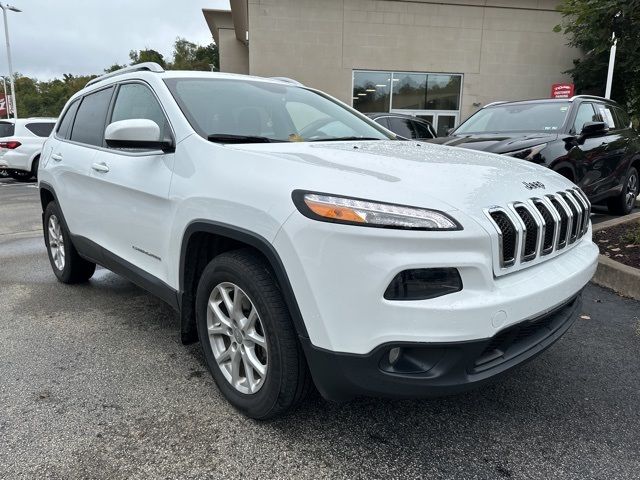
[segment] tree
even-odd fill
[[[140,51],[132,50],[130,51],[129,56],[131,60],[131,65],[147,62],[153,62],[158,63],[161,67],[166,68],[166,63],[162,54],[152,49],[145,49]]]
[[[565,0],[557,9],[564,15],[563,24],[556,26],[555,31],[563,31],[570,36],[569,44],[581,49],[584,54],[582,58],[574,60],[574,67],[567,72],[572,76],[578,93],[604,95],[606,82],[612,33],[615,29],[618,45],[612,92],[612,98],[627,107],[634,117],[640,116],[640,39],[640,0]],[[619,11],[621,16],[614,20]]]
[[[199,46],[182,38],[178,37],[174,43],[173,62],[168,65],[168,69],[179,70],[193,70],[210,71],[212,64],[214,70],[218,71],[219,58],[217,45],[212,43],[206,46]]]
[[[110,73],[115,71],[126,67],[127,65],[125,64],[121,65],[116,63],[105,69],[104,70],[105,73]]]

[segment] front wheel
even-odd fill
[[[96,268],[95,264],[84,259],[80,256],[71,241],[70,236],[64,224],[60,210],[55,202],[50,202],[45,209],[44,220],[44,236],[48,254],[52,269],[59,281],[69,284],[84,282],[91,278],[94,273]]]
[[[609,200],[608,205],[609,210],[612,214],[619,215],[625,215],[630,213],[635,208],[636,200],[640,192],[640,180],[638,171],[635,167],[631,167],[628,172],[625,180],[621,194]]]
[[[199,282],[196,299],[196,318],[199,337],[207,365],[218,387],[229,402],[249,417],[262,420],[282,415],[299,403],[310,389],[311,381],[307,366],[287,307],[271,271],[260,256],[252,251],[243,249],[222,254],[212,260],[205,269]]]

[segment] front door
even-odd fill
[[[162,281],[167,282],[168,262],[167,254],[170,235],[170,223],[171,209],[169,199],[169,192],[173,169],[174,154],[155,150],[141,150],[107,148],[99,151],[93,160],[91,175],[93,187],[104,200],[99,209],[101,228],[96,232],[97,242],[105,249],[104,256],[113,256],[117,260],[122,260],[151,274]],[[113,107],[107,123],[130,119],[148,119],[158,123],[162,136],[172,136],[171,129],[164,112],[151,88],[142,82],[130,82],[119,85]]]

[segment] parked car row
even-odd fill
[[[640,138],[623,108],[614,101],[592,96],[577,96],[570,99],[553,99],[495,103],[485,106],[466,120],[446,137],[437,138],[430,124],[424,120],[405,115],[378,113],[368,115],[378,123],[404,138],[427,141],[444,145],[501,154],[546,166],[566,177],[581,188],[592,203],[606,204],[612,214],[625,215],[632,211],[640,191]]]
[[[9,176],[18,181],[28,181],[37,177],[39,162],[43,143],[50,134],[56,122],[56,118],[27,118],[23,119],[12,119],[0,120],[0,170],[5,176]]]

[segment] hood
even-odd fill
[[[554,141],[558,138],[557,134],[513,132],[506,132],[501,134],[481,133],[440,137],[429,141],[437,144],[483,151],[501,154],[511,152]]]
[[[266,158],[255,159],[272,165],[274,161],[282,162],[277,166],[269,167],[269,181],[276,177],[279,183],[284,183],[281,188],[310,190],[394,203],[438,209],[445,211],[461,210],[471,213],[481,212],[485,208],[569,188],[574,184],[551,170],[525,161],[503,156],[411,141],[364,141],[358,142],[287,143],[233,145],[226,148],[257,154]],[[524,183],[540,182],[545,187],[531,191]],[[280,178],[273,172],[284,172],[285,178]],[[246,168],[255,169],[256,161]]]

